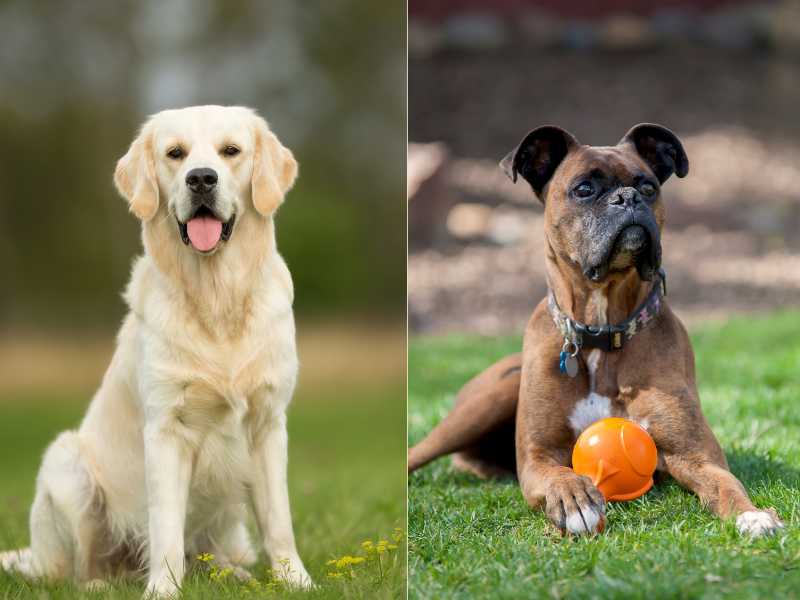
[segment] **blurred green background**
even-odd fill
[[[56,3],[0,0],[0,261],[3,283],[0,287],[0,550],[28,545],[27,517],[41,454],[58,431],[77,426],[111,358],[115,332],[126,310],[120,295],[129,276],[131,260],[141,252],[138,224],[112,186],[112,171],[147,115],[165,108],[208,103],[247,105],[259,111],[300,162],[300,177],[277,216],[278,245],[293,275],[301,370],[298,393],[290,410],[290,487],[298,548],[319,587],[311,598],[399,598],[405,595],[404,544],[378,577],[364,569],[347,582],[327,577],[329,559],[362,552],[361,541],[386,538],[405,528],[405,274],[406,22],[404,1],[372,3],[367,0],[239,2],[200,0]],[[74,597],[79,593],[71,587],[30,587],[17,578],[0,574],[1,597]],[[192,575],[196,597],[238,597],[238,590],[207,590],[202,576]],[[140,597],[141,584],[120,584],[113,597]]]
[[[147,115],[162,109],[197,104],[242,104],[258,109],[300,161],[300,177],[278,217],[279,247],[294,274],[297,309],[306,315],[367,310],[399,316],[405,307],[405,186],[406,102],[405,3],[398,1],[373,3],[365,0],[248,2],[213,0],[163,2],[145,1],[60,3],[11,1],[0,2],[0,191],[0,256],[4,256],[4,284],[0,296],[0,325],[94,326],[117,323],[124,310],[117,294],[127,280],[131,256],[139,250],[138,225],[110,184],[113,168]]]

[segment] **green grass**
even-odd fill
[[[732,522],[722,522],[702,507],[697,498],[668,479],[639,500],[609,505],[606,533],[593,538],[562,538],[547,522],[542,512],[528,510],[515,481],[485,482],[453,470],[448,459],[442,459],[414,474],[409,481],[409,598],[725,598],[775,598],[800,596],[800,342],[800,313],[788,312],[768,317],[735,320],[723,326],[697,330],[692,336],[697,357],[698,377],[704,410],[728,457],[732,469],[748,489],[757,506],[774,506],[787,526],[780,536],[752,541],[740,538]],[[489,339],[463,336],[413,341],[409,351],[409,442],[416,442],[446,414],[460,385],[493,361],[520,348],[520,338]]]
[[[296,536],[301,557],[319,588],[309,592],[290,592],[284,589],[266,589],[247,591],[227,578],[221,582],[211,581],[207,572],[195,567],[184,583],[184,597],[189,599],[262,598],[404,598],[406,585],[405,543],[383,555],[380,570],[374,560],[354,567],[354,579],[327,577],[336,568],[325,564],[330,559],[362,552],[362,540],[390,539],[395,527],[405,528],[405,461],[404,428],[405,418],[404,385],[398,380],[373,389],[354,389],[332,385],[326,393],[298,397],[290,410],[290,489]],[[27,518],[39,461],[45,447],[58,431],[77,425],[89,396],[55,394],[6,397],[0,401],[0,549],[8,549],[28,545]],[[0,572],[0,598],[140,598],[144,589],[143,581],[116,581],[112,593],[84,594],[70,584],[32,584]],[[266,565],[262,562],[250,571],[266,582]]]

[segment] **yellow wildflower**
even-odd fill
[[[353,564],[357,564],[358,562],[362,562],[362,558],[346,555],[339,559],[336,563],[336,568],[341,569]]]
[[[209,553],[202,553],[197,556],[197,560],[208,563],[215,560],[215,556],[213,554]]]
[[[228,577],[233,571],[233,568],[228,567],[221,569],[213,569],[210,574],[210,578],[215,581],[221,581]]]

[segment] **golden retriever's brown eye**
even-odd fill
[[[184,150],[180,147],[174,147],[167,151],[167,156],[172,159],[178,160],[184,157]]]
[[[225,156],[230,157],[235,156],[240,153],[241,150],[237,147],[233,145],[228,145],[224,147],[222,152]]]

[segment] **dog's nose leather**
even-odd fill
[[[214,189],[218,181],[218,176],[216,170],[209,168],[196,168],[190,170],[186,176],[186,184],[192,192],[199,193],[207,193]]]
[[[609,204],[630,207],[638,203],[640,199],[638,191],[632,187],[625,187],[621,189],[609,199]]]

